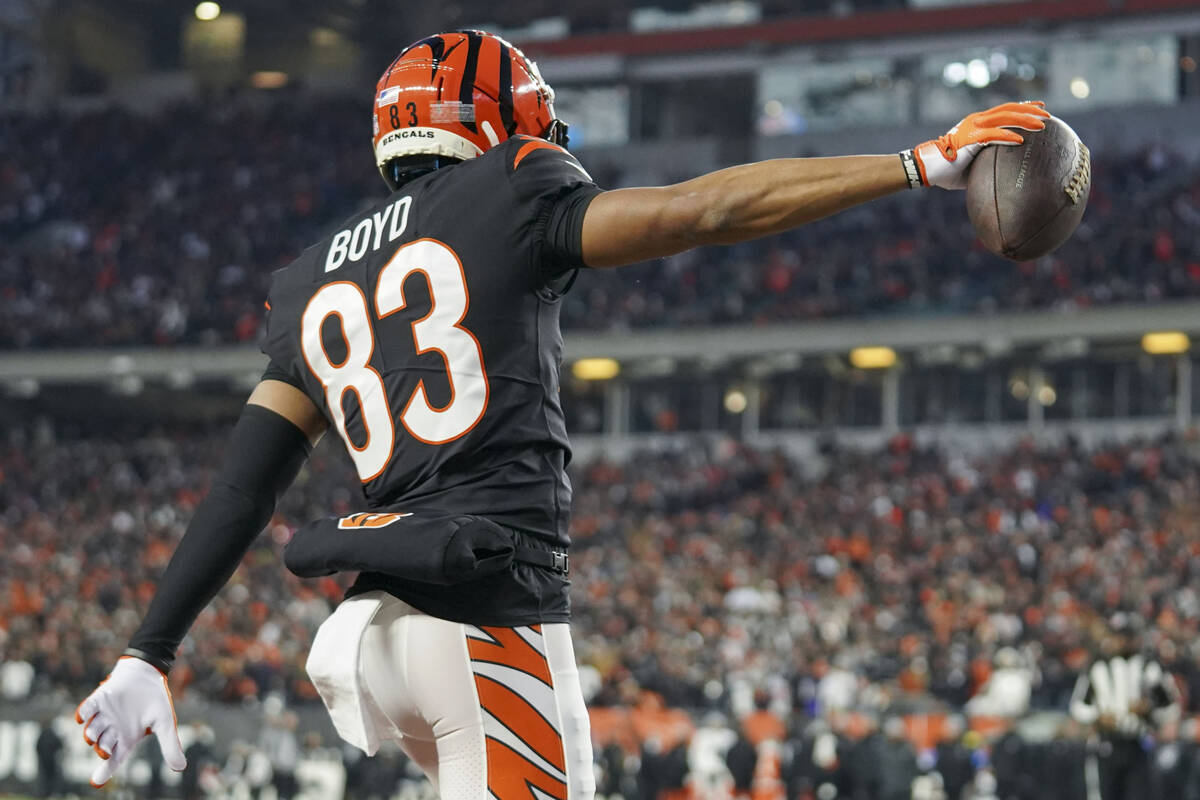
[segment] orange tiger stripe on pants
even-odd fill
[[[472,662],[484,662],[500,664],[525,672],[548,685],[553,685],[548,664],[544,652],[521,636],[518,630],[530,631],[538,640],[542,639],[539,627],[527,627],[521,629],[500,627],[476,628],[485,638],[468,635],[468,651]]]
[[[490,793],[500,800],[537,797],[531,790],[535,787],[547,796],[559,800],[566,800],[567,794],[566,784],[541,770],[529,760],[502,743],[489,737],[487,741],[488,773],[488,788]]]
[[[481,627],[430,617],[388,594],[374,590],[345,600],[317,633],[307,667],[341,737],[370,755],[389,739],[399,745],[429,778],[442,800],[593,800],[595,789],[589,721],[566,623],[510,627]]]
[[[552,677],[545,653],[543,637],[539,629],[529,626],[518,628],[488,627],[469,629],[467,643],[480,706],[483,711],[488,765],[488,791],[499,800],[567,800],[565,752],[559,724]],[[544,797],[533,792],[533,786],[544,793]]]

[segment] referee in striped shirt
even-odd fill
[[[1161,725],[1178,717],[1180,709],[1178,688],[1173,678],[1156,660],[1134,653],[1096,660],[1078,679],[1070,703],[1070,713],[1075,720],[1092,728],[1085,765],[1085,782],[1088,800],[1139,800],[1147,796],[1154,734]]]

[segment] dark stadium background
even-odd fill
[[[564,309],[568,361],[562,396],[576,447],[573,569],[576,647],[592,712],[599,792],[606,800],[912,798],[1093,800],[1083,778],[1087,731],[1066,713],[1076,678],[1094,658],[1133,648],[1156,658],[1176,677],[1184,713],[1159,731],[1133,797],[1200,799],[1200,520],[1200,374],[1189,343],[1200,329],[1200,10],[1193,0],[805,0],[403,3],[374,0],[179,2],[175,0],[0,0],[0,789],[28,796],[84,792],[91,757],[69,713],[119,655],[219,458],[226,431],[266,361],[256,348],[268,275],[384,189],[371,160],[369,112],[375,78],[403,44],[437,29],[485,26],[522,46],[554,86],[580,160],[604,187],[664,183],[753,158],[896,151],[937,135],[967,112],[1006,100],[1043,98],[1092,148],[1094,181],[1087,216],[1071,242],[1035,263],[1009,263],[986,253],[972,235],[960,194],[931,191],[895,197],[778,238],[580,278]],[[431,790],[395,751],[367,760],[339,745],[302,670],[309,640],[346,585],[334,579],[301,582],[284,571],[278,554],[296,523],[356,507],[354,481],[337,443],[324,443],[231,583],[193,629],[171,680],[193,769],[180,783],[145,746],[110,796],[277,797],[271,770],[295,770],[305,798],[425,797]],[[62,785],[39,783],[39,754],[62,766]]]

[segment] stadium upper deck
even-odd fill
[[[257,337],[267,277],[364,201],[383,194],[357,130],[358,107],[348,101],[279,102],[265,108],[176,105],[148,118],[114,110],[83,114],[66,122],[52,114],[11,117],[0,131],[0,231],[16,245],[0,251],[0,348],[253,343]],[[585,275],[564,306],[564,327],[594,330],[790,322],[834,317],[905,313],[987,312],[1142,303],[1200,297],[1200,172],[1165,145],[1155,144],[1132,154],[1098,155],[1091,207],[1078,235],[1057,253],[1036,263],[1016,264],[988,255],[974,240],[957,194],[896,197],[776,238],[745,246],[683,254],[660,264],[612,275]],[[929,216],[952,221],[939,229],[919,223]]]
[[[1165,327],[1200,335],[1200,211],[1197,54],[1200,15],[1169,0],[1137,0],[1115,9],[1092,0],[939,7],[851,3],[809,8],[800,21],[782,19],[795,4],[674,4],[651,19],[641,9],[601,27],[571,18],[565,30],[530,25],[512,35],[543,59],[583,162],[605,187],[676,180],[743,159],[888,150],[928,137],[968,108],[1018,97],[1043,95],[1088,141],[1097,157],[1095,189],[1083,228],[1060,252],[1033,264],[1013,264],[988,256],[974,242],[958,197],[940,193],[898,197],[766,242],[687,254],[657,265],[583,277],[565,305],[569,361],[596,355],[620,360],[620,380],[565,385],[581,432],[825,428],[1159,416],[1185,425],[1199,391],[1187,356],[1147,358],[1138,343],[1144,333]],[[0,298],[0,382],[6,395],[26,398],[55,383],[110,383],[126,393],[214,378],[239,390],[263,365],[256,348],[267,276],[382,188],[366,155],[361,88],[376,46],[394,47],[397,21],[366,1],[339,23],[336,4],[301,3],[284,26],[265,25],[264,4],[249,0],[204,23],[186,2],[143,4],[137,19],[101,0],[69,0],[74,12],[40,44],[44,70],[12,46],[0,71]],[[893,369],[861,371],[846,356],[861,345],[891,345],[899,356]],[[468,20],[417,16],[404,24],[444,27]],[[373,40],[353,21],[373,15],[382,20]],[[718,35],[726,53],[687,52]],[[674,42],[662,54],[642,52],[636,42]],[[58,92],[16,96],[45,78]],[[936,233],[920,223],[925,214],[952,221]],[[0,38],[21,37],[21,23],[5,19]],[[60,47],[59,34],[85,38],[88,47]],[[482,7],[465,2],[455,8],[469,16]],[[882,43],[872,24],[895,32]]]

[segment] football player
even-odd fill
[[[363,513],[304,527],[289,546],[288,563],[299,574],[360,570],[347,598],[316,634],[307,667],[342,737],[372,754],[383,740],[398,742],[448,800],[587,799],[594,793],[589,727],[569,636],[567,557],[571,489],[565,471],[570,452],[559,397],[559,302],[581,268],[615,267],[711,244],[729,244],[777,233],[900,190],[928,186],[963,188],[968,165],[984,145],[1021,143],[1020,130],[1040,130],[1047,113],[1039,103],[1012,103],[970,115],[944,136],[898,154],[776,160],[733,167],[672,186],[602,191],[567,149],[567,127],[554,113],[554,95],[531,60],[499,36],[469,30],[430,36],[405,48],[379,79],[374,100],[374,159],[392,193],[274,275],[264,349],[271,362],[234,428],[225,461],[164,574],[146,617],[108,678],[78,707],[77,718],[101,760],[92,782],[103,785],[147,733],[156,734],[168,766],[184,768],[166,676],[187,629],[228,578],[327,427],[342,439],[362,481]]]

